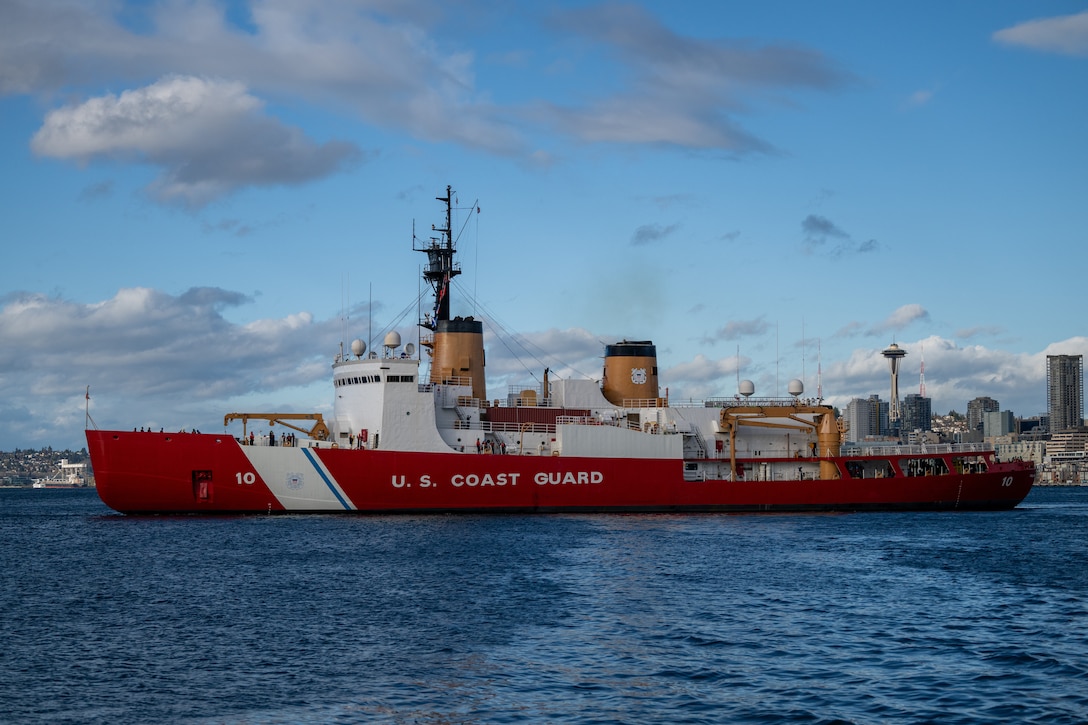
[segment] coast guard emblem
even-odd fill
[[[304,483],[304,478],[303,474],[294,472],[287,473],[285,482],[288,489],[293,490],[298,490],[302,488]]]
[[[646,383],[647,379],[646,368],[633,368],[631,371],[631,379],[632,383],[640,385]]]

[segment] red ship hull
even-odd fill
[[[229,435],[178,433],[174,434],[88,430],[87,439],[99,496],[109,507],[124,513],[247,513],[608,512],[768,512],[906,510],[981,510],[1012,509],[1027,495],[1035,479],[1035,467],[1029,462],[991,463],[984,472],[920,476],[904,476],[896,456],[886,457],[900,473],[880,478],[850,478],[844,457],[834,459],[842,476],[831,479],[735,481],[685,479],[682,459],[587,458],[430,453],[351,449],[244,446]]]

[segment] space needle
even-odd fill
[[[898,369],[900,360],[907,355],[907,352],[899,347],[896,343],[892,343],[888,348],[882,351],[882,355],[889,360],[890,364],[891,378],[891,396],[889,408],[889,427],[893,430],[898,431],[900,419],[900,412],[898,390]]]

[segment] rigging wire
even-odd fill
[[[425,293],[423,292],[417,292],[417,296],[402,310],[398,314],[393,320],[384,327],[379,330],[376,336],[384,341],[385,335],[399,325],[412,309],[413,306],[418,307]],[[374,338],[372,337],[370,344],[372,347]]]
[[[526,365],[524,361],[507,343],[507,338],[503,335],[499,334],[500,330],[493,326],[489,319],[485,319],[484,323],[495,335],[496,339],[505,347],[510,354],[525,370],[528,375],[539,384],[541,381],[537,377],[531,368]],[[541,363],[539,359],[535,361]]]
[[[476,302],[483,312],[486,319],[485,323],[494,331],[502,343],[521,365],[526,368],[535,380],[536,378],[521,359],[517,352],[511,349],[501,335],[509,337],[524,353],[535,361],[542,367],[549,367],[546,361],[551,360],[551,369],[567,368],[577,375],[589,379],[593,377],[566,363],[532,342],[523,336],[516,333],[483,303],[477,300]],[[453,283],[461,293],[467,297],[471,294],[457,281]]]
[[[455,248],[464,231],[472,217],[471,213],[465,220],[460,229],[456,237],[450,240],[452,244]],[[478,198],[473,203],[471,208],[474,210],[478,209]],[[462,211],[465,208],[459,207],[454,207]]]

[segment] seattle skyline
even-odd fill
[[[15,0],[0,7],[0,122],[3,150],[4,265],[0,265],[0,448],[81,447],[85,404],[99,427],[216,430],[231,410],[329,411],[331,407],[330,363],[342,344],[390,328],[415,341],[420,269],[411,234],[426,238],[448,183],[457,195],[458,256],[463,271],[453,289],[453,313],[484,318],[490,397],[543,374],[599,378],[603,346],[625,338],[654,340],[662,384],[675,402],[734,394],[738,377],[754,380],[759,394],[784,395],[791,377],[842,409],[851,398],[888,393],[887,346],[900,346],[899,397],[917,391],[924,348],[926,395],[941,414],[985,395],[1025,418],[1047,411],[1047,355],[1088,355],[1088,338],[1060,291],[1088,259],[1088,97],[1088,11],[1078,2],[919,3],[908,7],[780,2],[761,5],[555,2],[525,7],[486,2],[34,2]]]

